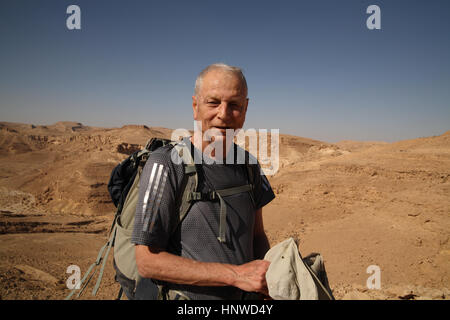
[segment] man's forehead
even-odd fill
[[[222,86],[218,82],[217,86],[211,85],[213,86],[205,86],[201,88],[200,95],[206,99],[210,98],[214,98],[221,99],[225,97],[229,99],[237,100],[246,98],[244,90],[241,86]]]
[[[200,90],[203,96],[210,96],[221,95],[226,92],[228,96],[231,95],[235,98],[241,98],[244,93],[244,87],[240,78],[232,73],[220,71],[212,70],[205,75],[203,79],[202,85]]]
[[[224,95],[218,92],[207,92],[209,93],[202,94],[202,96],[205,100],[212,99],[222,100],[223,99],[232,101],[236,101],[241,100],[247,98],[241,93],[239,93],[231,95],[226,95],[226,97],[224,97]]]

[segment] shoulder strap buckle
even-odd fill
[[[190,192],[187,197],[187,201],[191,201],[189,202],[196,201],[207,200],[212,201],[218,199],[218,193],[215,191],[211,191],[207,192]]]

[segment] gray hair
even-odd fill
[[[226,64],[222,63],[215,63],[208,66],[200,72],[195,82],[195,87],[194,92],[197,97],[199,94],[203,79],[205,75],[209,72],[213,70],[220,70],[231,73],[238,77],[240,80],[242,84],[244,89],[245,97],[247,97],[248,91],[247,83],[245,77],[241,68],[233,66],[230,66]]]

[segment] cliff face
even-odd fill
[[[59,122],[53,125],[44,126],[4,123],[0,123],[0,165],[3,169],[0,184],[4,190],[19,191],[29,195],[26,199],[26,210],[35,210],[52,213],[65,213],[85,215],[101,215],[113,212],[115,208],[111,203],[107,189],[108,180],[112,169],[129,154],[143,146],[147,140],[156,134],[146,126],[127,126],[117,129],[108,129],[87,127],[75,122]],[[18,205],[4,196],[2,205],[7,209],[9,205]]]

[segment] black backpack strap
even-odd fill
[[[248,182],[252,187],[251,191],[249,192],[254,209],[256,207],[255,196],[254,191],[255,193],[255,188],[256,178],[259,173],[259,169],[258,165],[254,164],[247,164],[249,163],[245,164],[246,170],[247,172]]]

